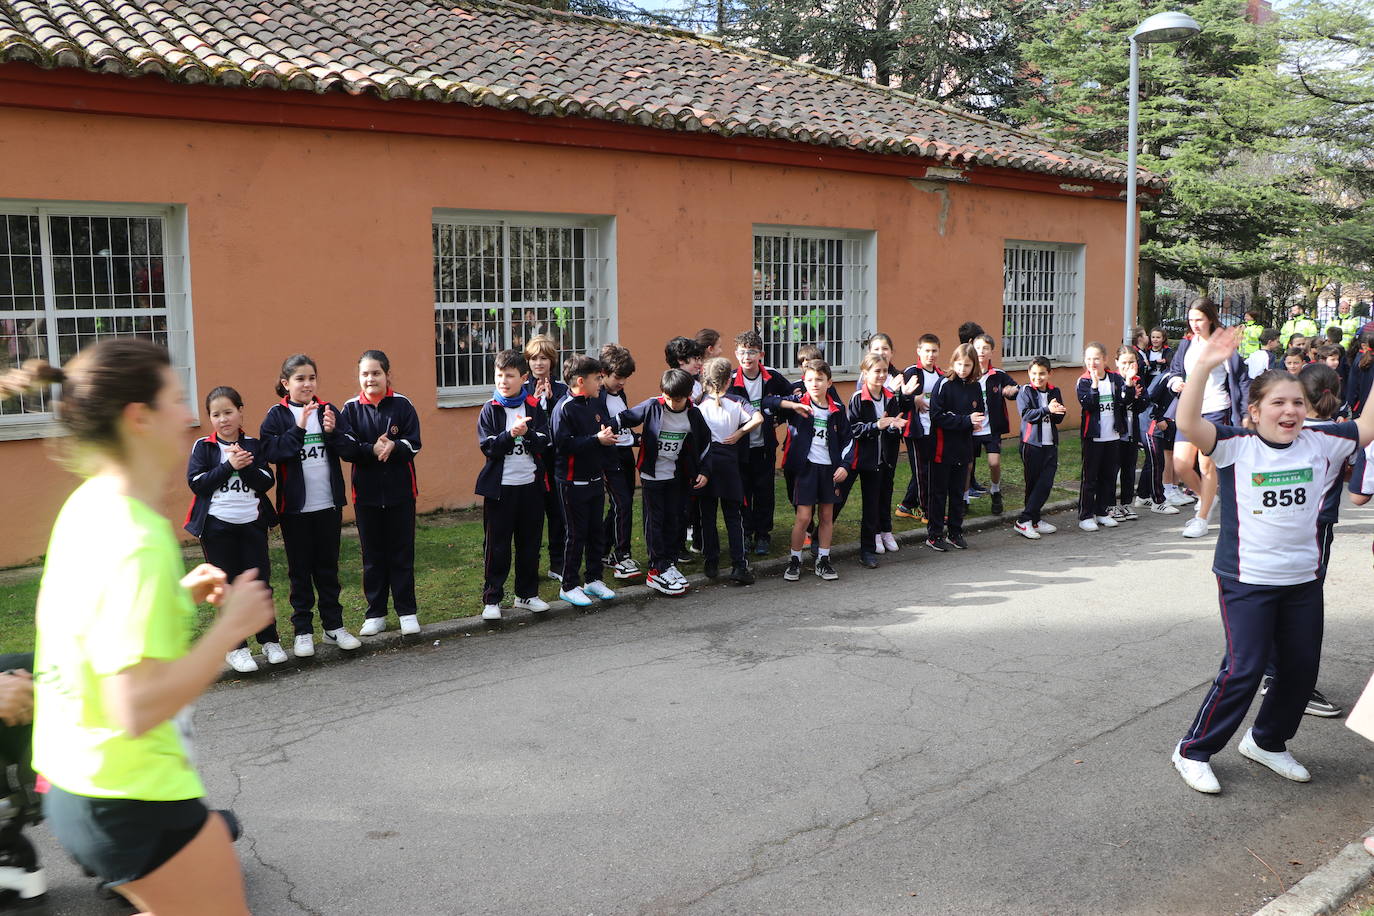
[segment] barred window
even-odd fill
[[[488,391],[491,386],[494,354],[505,348],[521,349],[534,335],[552,336],[559,350],[555,373],[560,371],[562,360],[573,354],[594,352],[611,337],[611,299],[607,220],[554,217],[499,218],[436,213],[433,222],[436,375],[440,397]]]
[[[835,371],[855,371],[862,358],[863,340],[872,332],[874,312],[869,281],[869,266],[873,259],[874,233],[768,227],[757,227],[754,234],[753,321],[764,342],[764,361],[768,366],[789,369],[795,365],[797,347],[808,342],[818,345]]]
[[[180,252],[180,213],[172,208],[100,205],[0,203],[0,371],[20,365],[26,359],[41,358],[61,367],[84,347],[109,337],[130,336],[148,338],[167,347],[192,403],[195,399],[185,257]],[[0,401],[0,438],[15,438],[52,433],[52,391],[40,391]]]
[[[1056,361],[1078,362],[1081,357],[1081,335],[1083,323],[1083,297],[1081,275],[1082,245],[1007,241],[1004,250],[1004,360],[1011,362],[1025,362],[1036,356],[1046,356]]]

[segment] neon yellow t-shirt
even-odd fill
[[[170,523],[148,505],[119,493],[113,480],[94,478],[81,485],[68,499],[54,524],[38,599],[35,674],[34,767],[51,782],[70,793],[94,797],[166,801],[202,797],[205,792],[174,723],[167,721],[134,738],[118,725],[104,707],[101,682],[144,659],[172,660],[187,653],[196,615],[188,591],[178,583],[185,569]]]

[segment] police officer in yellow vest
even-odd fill
[[[1258,309],[1250,309],[1245,312],[1245,321],[1241,328],[1241,340],[1239,346],[1239,352],[1242,359],[1246,359],[1260,348],[1260,335],[1264,329],[1263,320],[1263,313]]]
[[[1305,313],[1305,306],[1296,303],[1290,307],[1290,318],[1280,327],[1280,339],[1282,348],[1288,348],[1291,337],[1296,334],[1309,339],[1315,338],[1319,333],[1319,329],[1314,319]]]
[[[1341,301],[1338,305],[1338,315],[1328,324],[1340,328],[1344,334],[1343,341],[1347,348],[1353,343],[1355,337],[1368,319],[1353,315],[1350,301]]]

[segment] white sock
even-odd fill
[[[791,557],[800,560],[802,556],[801,551],[797,550],[791,550],[790,553]]]
[[[990,493],[1000,493],[1000,483],[990,483]]]
[[[830,553],[830,548],[819,547],[818,550],[818,557],[828,557]]]

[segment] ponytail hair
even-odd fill
[[[1330,419],[1342,405],[1341,395],[1341,381],[1338,373],[1323,362],[1316,362],[1304,366],[1298,376],[1311,412],[1321,419]]]
[[[1360,358],[1359,367],[1363,372],[1369,370],[1374,363],[1374,331],[1360,335],[1359,339],[1362,351]]]
[[[283,382],[292,376],[297,368],[307,365],[318,372],[317,365],[313,359],[304,353],[299,353],[289,356],[283,363],[279,375],[279,380],[275,386],[275,390],[278,397],[286,398],[288,394],[287,390]]]

